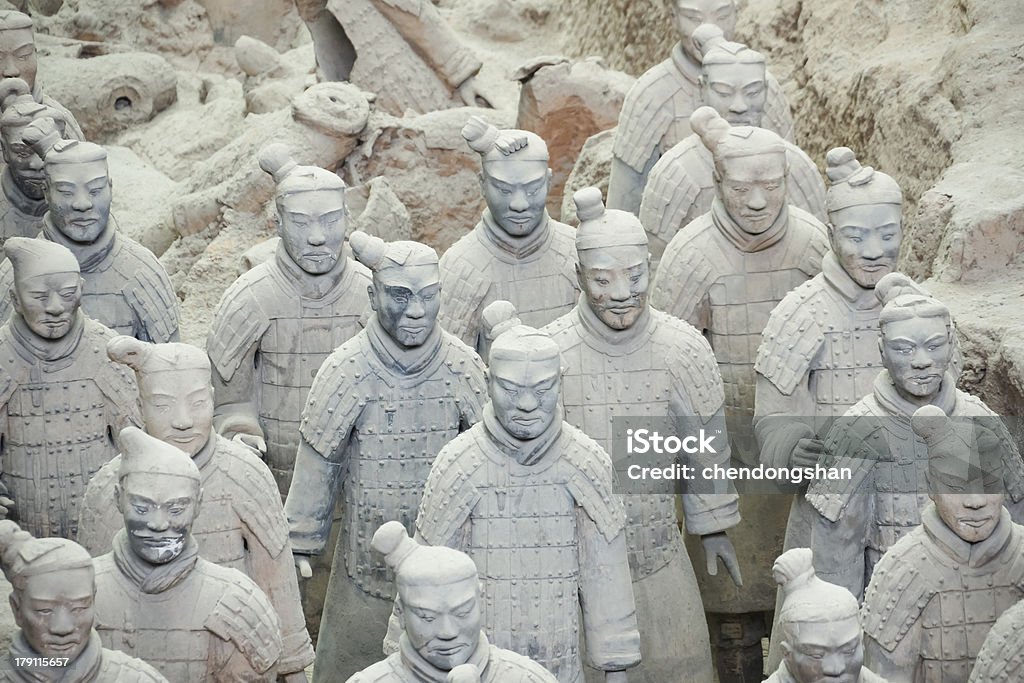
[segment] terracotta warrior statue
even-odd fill
[[[966,683],[988,632],[1002,613],[1024,598],[1024,527],[1014,523],[1004,505],[1007,463],[1018,457],[1015,449],[991,428],[998,420],[970,419],[953,421],[938,405],[926,404],[917,408],[910,420],[915,436],[924,440],[928,453],[927,483],[919,488],[927,491],[931,501],[920,514],[921,523],[893,545],[878,562],[865,594],[861,615],[865,634],[865,662],[871,669],[894,683]],[[921,358],[920,350],[910,355]],[[883,336],[887,334],[883,316]]]
[[[110,210],[112,188],[105,149],[92,143],[61,139],[59,130],[52,119],[40,119],[28,126],[21,136],[44,161],[48,210],[44,217],[40,237],[68,248],[79,261],[83,281],[82,307],[86,314],[115,331],[147,341],[163,342],[178,340],[178,298],[162,265],[149,250],[118,232]],[[8,267],[0,265],[0,289],[11,280],[11,274]],[[0,320],[9,315],[9,307],[0,305]]]
[[[0,177],[0,247],[5,239],[13,236],[36,237],[42,229],[43,217],[48,208],[45,191],[46,185],[42,159],[23,139],[22,134],[28,126],[38,119],[49,118],[54,120],[60,132],[64,135],[66,127],[59,111],[35,101],[26,82],[17,78],[5,78],[0,83],[0,150],[6,165]]]
[[[663,154],[690,135],[689,117],[700,105],[709,104],[702,96],[701,48],[694,39],[694,33],[701,24],[713,24],[720,27],[727,42],[733,39],[737,16],[735,0],[669,0],[672,9],[674,28],[681,39],[673,48],[669,58],[650,69],[640,77],[627,94],[622,107],[614,142],[608,201],[609,207],[638,213],[649,172]],[[764,106],[764,127],[774,131],[788,141],[793,141],[793,121],[788,104],[778,82],[769,73],[766,78],[767,97]]]
[[[574,229],[549,217],[546,201],[552,173],[548,165],[549,157],[546,143],[536,134],[519,130],[500,130],[473,116],[461,132],[470,147],[482,156],[481,189],[487,205],[480,222],[448,250],[441,259],[442,293],[441,326],[479,351],[483,350],[481,317],[484,307],[496,300],[510,300],[526,324],[541,326],[569,311],[574,306],[579,293],[575,276]]]
[[[113,332],[81,313],[82,282],[76,257],[64,247],[49,241],[16,237],[8,239],[4,248],[14,275],[7,299],[15,311],[0,332],[0,442],[1,480],[16,508],[11,516],[30,534],[38,537],[57,536],[74,539],[77,533],[79,505],[90,477],[118,452],[111,436],[129,424],[140,424],[136,383],[127,371],[108,360],[102,351]]]
[[[670,239],[681,229],[710,209],[715,196],[714,157],[697,134],[692,134],[666,151],[650,171],[639,212],[639,218],[650,236],[652,256],[657,263]],[[701,84],[702,101],[713,108],[733,126],[762,126],[767,95],[767,75],[764,55],[741,44],[725,41],[720,27],[708,24],[698,28],[693,37],[703,53]],[[788,202],[825,221],[825,189],[816,165],[798,146],[786,141]]]
[[[397,588],[396,610],[402,629],[398,651],[349,678],[349,683],[435,683],[446,680],[453,683],[556,683],[555,677],[540,665],[524,656],[492,644],[481,629],[483,602],[477,568],[472,559],[464,553],[442,546],[422,546],[409,537],[403,524],[391,520],[376,530],[371,542],[373,549],[382,554],[394,575]]]
[[[3,9],[0,13],[0,78],[18,78],[26,83],[33,98],[36,102],[59,112],[62,120],[66,123],[65,137],[78,140],[86,139],[77,121],[70,111],[51,97],[45,94],[36,79],[38,67],[37,55],[35,47],[33,25],[31,17],[21,12]]]
[[[191,529],[200,509],[202,494],[200,470],[185,452],[132,426],[120,432],[121,459],[115,493],[118,508],[123,514],[124,528],[115,535],[112,552],[96,558],[96,628],[104,645],[141,658],[156,667],[170,681],[224,683],[239,681],[273,682],[281,648],[280,623],[269,600],[254,582],[238,570],[216,565],[200,557]]]
[[[766,683],[818,683],[823,680],[838,683],[887,683],[864,665],[863,631],[860,624],[858,601],[848,590],[817,578],[812,563],[812,550],[805,548],[795,548],[787,551],[776,560],[773,572],[784,596],[778,621],[783,659],[776,671],[767,679]]]
[[[422,113],[458,106],[491,106],[479,92],[476,77],[483,63],[460,39],[429,0],[294,0],[312,36],[320,81],[350,81],[364,89],[376,93],[376,106],[399,117],[409,108]]]
[[[476,563],[483,584],[483,630],[496,645],[530,657],[547,668],[562,683],[583,682],[581,639],[589,665],[604,672],[606,681],[626,681],[626,671],[640,662],[640,643],[627,555],[624,507],[612,490],[612,462],[599,444],[563,420],[560,401],[562,364],[559,348],[549,334],[527,326],[495,321],[500,328],[490,348],[488,390],[491,401],[484,409],[482,421],[444,447],[431,468],[416,524],[419,539],[431,545],[446,545],[466,552]]]
[[[274,257],[243,274],[225,291],[218,305],[207,339],[207,349],[215,371],[213,375],[216,400],[215,425],[217,432],[229,438],[237,438],[263,452],[283,496],[287,493],[298,445],[301,411],[316,373],[331,352],[359,332],[367,307],[364,291],[370,280],[368,271],[343,253],[347,222],[344,182],[335,174],[319,167],[298,165],[284,145],[275,142],[260,151],[260,165],[276,182],[275,200],[280,242]]]
[[[638,219],[627,211],[605,210],[598,188],[585,188],[573,195],[580,223],[576,236],[579,282],[583,293],[575,309],[544,328],[560,348],[563,370],[563,403],[566,421],[585,431],[611,455],[614,445],[613,418],[645,415],[668,416],[710,433],[721,432],[724,446],[715,453],[686,456],[697,465],[728,464],[729,456],[723,410],[723,388],[714,356],[705,338],[691,325],[648,306],[649,260],[647,236]],[[630,672],[630,680],[657,682],[679,680],[682,671],[687,681],[712,681],[711,652],[694,570],[677,527],[675,496],[670,493],[632,493],[619,497],[626,508],[626,535],[643,657],[639,666]],[[738,561],[725,531],[740,522],[735,491],[715,496],[691,489],[682,496],[687,532],[701,538],[710,571],[715,574],[719,555],[740,585]]]
[[[754,407],[754,360],[762,332],[774,307],[788,292],[817,274],[828,243],[824,226],[811,215],[787,203],[787,143],[778,135],[761,127],[732,126],[710,107],[699,108],[691,118],[692,126],[713,155],[716,196],[709,211],[671,238],[653,282],[652,306],[693,324],[709,341],[716,356],[725,389],[725,408],[733,457],[748,466],[756,466],[759,458],[751,424]],[[770,567],[781,551],[788,506],[777,494],[740,494],[740,510],[743,520],[730,534],[737,548],[746,585],[742,592],[721,577],[699,575],[704,606],[709,615],[712,640],[722,681],[756,677],[763,668],[760,640],[767,634],[766,615],[773,610],[775,586]]]
[[[298,567],[307,572],[310,558],[323,552],[332,526],[332,514],[340,491],[344,495],[343,520],[319,633],[314,681],[334,681],[348,676],[376,661],[392,610],[393,577],[381,559],[372,555],[369,540],[383,521],[397,520],[412,530],[426,478],[435,457],[446,443],[479,420],[485,398],[484,364],[477,354],[437,324],[441,290],[437,253],[427,245],[406,241],[388,243],[357,230],[349,239],[355,257],[374,272],[367,291],[373,312],[364,330],[333,352],[317,373],[305,405],[294,475],[285,507]],[[350,628],[352,613],[359,613],[359,629]]]
[[[880,339],[877,343],[884,368],[876,377],[871,392],[835,421],[825,440],[823,466],[850,469],[853,476],[838,481],[816,480],[808,487],[807,501],[818,513],[811,520],[811,542],[819,574],[861,596],[880,557],[900,539],[921,524],[921,511],[928,503],[928,489],[923,485],[929,464],[927,443],[911,431],[910,417],[922,406],[931,405],[949,417],[968,418],[988,428],[1001,443],[1003,487],[1009,502],[1024,499],[1024,466],[1014,441],[1000,419],[982,401],[957,389],[954,377],[948,371],[953,351],[951,317],[947,306],[925,294],[901,274],[893,273],[880,280],[874,291],[885,304],[879,316]]]
[[[166,679],[151,666],[119,651],[103,648],[94,626],[95,573],[92,559],[86,550],[70,540],[58,538],[36,539],[9,520],[0,523],[0,552],[4,574],[13,587],[8,599],[18,628],[0,670],[0,680],[4,683],[34,683],[42,681],[60,681],[66,683],[167,683]]]
[[[218,565],[235,568],[252,578],[272,603],[281,623],[283,649],[276,671],[288,683],[305,683],[304,669],[313,662],[314,655],[300,603],[299,589],[288,537],[288,527],[275,483],[267,467],[250,448],[213,432],[213,390],[210,383],[211,363],[203,350],[183,343],[151,344],[121,335],[107,342],[107,354],[113,360],[133,369],[137,378],[146,433],[191,455],[200,472],[204,509],[193,525],[192,534],[203,558]],[[122,457],[117,457],[98,471],[87,487],[80,518],[78,541],[95,556],[111,552],[116,534],[124,527],[115,494]]]
[[[978,654],[972,671],[967,683],[1015,683],[1024,679],[1024,601],[1020,601],[1001,615],[989,631]]]

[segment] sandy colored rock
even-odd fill
[[[553,175],[547,204],[556,219],[560,216],[565,183],[587,138],[602,131],[615,127],[623,99],[635,80],[626,74],[608,69],[598,57],[575,62],[559,57],[544,57],[520,67],[512,77],[522,83],[516,127],[536,133],[547,142],[550,152]]]
[[[110,212],[117,219],[120,232],[156,254],[162,254],[176,236],[169,230],[164,218],[169,207],[169,199],[176,190],[178,184],[148,163],[129,148],[120,146],[106,146],[111,181],[115,188]]]
[[[289,106],[292,100],[315,82],[315,62],[311,43],[281,54],[265,43],[249,36],[241,36],[234,45],[234,57],[246,75],[243,87],[245,94],[247,112],[256,113],[267,113]]]
[[[231,45],[241,36],[245,35],[253,37],[274,46],[290,45],[300,31],[305,31],[295,11],[293,0],[247,0],[243,2],[236,0],[197,0],[198,4],[204,7],[216,44]]]
[[[596,187],[606,196],[612,158],[612,149],[614,142],[615,128],[594,134],[584,142],[574,166],[563,187],[563,200],[561,210],[562,221],[569,223],[576,223],[575,206],[571,198],[575,192],[586,187]]]

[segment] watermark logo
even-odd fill
[[[660,454],[675,455],[680,453],[691,454],[715,454],[719,452],[714,445],[715,438],[721,434],[720,430],[715,430],[715,434],[709,434],[705,429],[701,428],[698,433],[682,437],[675,434],[664,436],[658,431],[645,428],[635,429],[631,428],[626,430],[626,451],[628,455]]]

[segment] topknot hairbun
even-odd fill
[[[291,150],[282,143],[272,143],[263,147],[259,152],[258,157],[260,168],[273,177],[275,183],[279,183],[285,179],[292,170],[298,166],[297,162],[292,156]]]
[[[573,198],[578,219],[582,222],[599,218],[604,215],[606,209],[600,189],[596,187],[585,187],[574,193]]]
[[[718,45],[725,42],[724,33],[720,27],[714,24],[705,23],[698,26],[694,31],[692,35],[692,40],[700,53],[705,55]]]

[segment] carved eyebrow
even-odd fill
[[[935,333],[937,334],[931,336],[931,337],[927,338],[926,343],[943,340],[947,339],[947,333]]]

